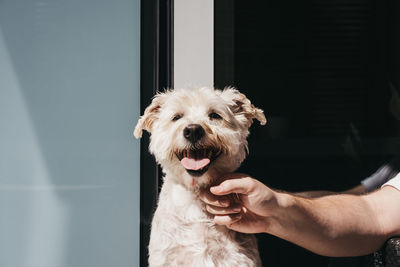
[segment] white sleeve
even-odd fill
[[[400,190],[400,173],[398,174],[393,178],[384,184],[383,183],[382,187],[385,186],[390,186],[394,187],[399,190]]]

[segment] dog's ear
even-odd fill
[[[151,104],[145,109],[144,113],[139,119],[134,131],[134,136],[137,138],[141,138],[143,130],[145,130],[150,133],[151,133],[153,124],[158,118],[158,116],[161,106],[164,101],[164,93],[159,93],[154,96]]]
[[[254,106],[246,96],[234,88],[230,87],[226,87],[222,92],[221,96],[230,102],[230,108],[234,115],[248,127],[252,124],[253,119],[257,119],[261,125],[265,125],[267,121],[265,116],[262,110]]]

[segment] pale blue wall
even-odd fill
[[[140,11],[139,0],[0,0],[0,267],[119,267],[139,265],[139,142],[133,138],[132,131],[139,114],[139,77]]]

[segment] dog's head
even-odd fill
[[[141,138],[143,129],[151,133],[149,151],[155,155],[157,162],[162,165],[163,170],[167,175],[167,179],[174,179],[188,187],[200,188],[212,184],[219,175],[236,170],[247,155],[247,142],[248,130],[255,118],[263,125],[267,122],[262,110],[254,107],[246,97],[234,88],[228,88],[220,90],[204,87],[192,89],[176,89],[157,94],[137,123],[134,133],[136,138]]]

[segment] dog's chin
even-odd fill
[[[206,173],[208,170],[211,163],[209,164],[205,167],[199,170],[194,170],[186,169],[186,172],[190,175],[194,177],[199,177]]]

